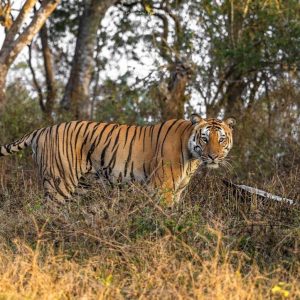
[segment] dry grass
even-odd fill
[[[291,206],[284,204],[262,202],[256,199],[241,199],[221,184],[218,174],[213,173],[202,180],[195,178],[184,201],[171,210],[164,207],[149,197],[138,185],[120,190],[96,183],[93,190],[60,208],[56,213],[42,203],[42,193],[32,164],[20,162],[18,156],[0,161],[0,218],[0,299],[146,299],[300,299],[300,267],[299,260],[300,222],[299,205]],[[299,188],[296,184],[300,174],[291,173],[285,180],[285,188],[293,191],[293,197],[299,202]],[[282,192],[279,181],[273,178],[262,185],[266,189]]]

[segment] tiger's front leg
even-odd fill
[[[153,179],[154,185],[160,189],[160,193],[164,201],[167,206],[172,207],[175,203],[180,201],[182,194],[188,185],[193,174],[194,174],[201,164],[199,160],[193,160],[195,161],[190,161],[184,166],[179,163],[175,163],[167,162],[162,161],[160,165],[157,170]]]
[[[172,182],[169,180],[165,182],[164,182],[161,188],[159,193],[161,197],[162,203],[166,205],[168,207],[173,207],[177,199],[176,195],[176,191],[174,190],[172,186]]]
[[[179,201],[183,189],[180,184],[182,180],[182,172],[183,168],[178,164],[176,165],[169,162],[162,162],[160,166],[157,169],[153,177],[152,181],[153,185],[159,189],[159,193],[162,199],[162,202],[168,206],[168,207],[172,207],[175,203]]]

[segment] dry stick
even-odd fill
[[[280,202],[285,202],[291,205],[295,204],[296,201],[294,200],[272,194],[263,190],[252,187],[245,185],[241,185],[235,184],[228,180],[224,179],[223,178],[223,183],[228,187],[233,188],[233,189],[238,191],[243,192],[246,194],[255,195],[264,199],[268,199]]]

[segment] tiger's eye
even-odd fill
[[[201,138],[204,143],[208,143],[208,139],[205,137],[203,137]]]
[[[219,141],[221,143],[225,141],[225,138],[220,138]]]

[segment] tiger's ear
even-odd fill
[[[227,119],[226,118],[225,123],[231,128],[233,128],[236,124],[236,119],[233,117],[231,117]]]
[[[193,125],[197,123],[201,123],[203,120],[199,114],[192,114],[190,118],[191,121]]]

